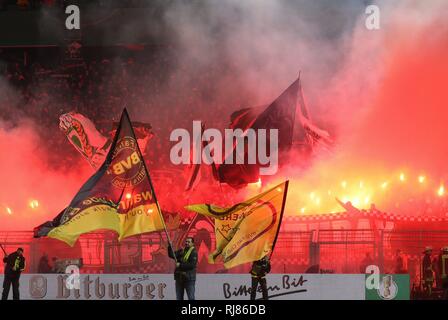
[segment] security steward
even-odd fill
[[[422,264],[423,287],[424,290],[427,296],[427,297],[431,297],[432,293],[432,288],[434,280],[433,267],[431,256],[432,252],[432,248],[430,247],[426,247],[424,253]]]
[[[252,267],[250,272],[252,277],[251,296],[251,300],[255,300],[258,287],[258,283],[262,290],[262,300],[268,300],[268,293],[267,288],[266,277],[265,279],[266,274],[270,272],[271,268],[270,262],[268,256],[266,256],[261,259],[257,261],[253,262]]]
[[[7,300],[9,293],[11,285],[13,289],[13,300],[20,300],[19,285],[19,281],[21,273],[25,268],[25,258],[23,255],[23,248],[18,248],[17,251],[9,255],[5,255],[2,262],[6,263],[5,267],[3,287],[2,300]]]
[[[196,267],[197,267],[198,257],[197,252],[194,246],[194,239],[191,237],[187,237],[185,241],[185,247],[175,252],[175,254],[170,244],[168,247],[168,254],[170,258],[174,259],[174,255],[177,261],[175,270],[174,275],[176,290],[176,296],[177,300],[184,300],[184,292],[186,291],[189,300],[195,300]]]
[[[448,300],[448,247],[444,247],[442,250],[442,254],[439,257],[439,269],[442,285],[443,292],[442,299],[447,300]]]

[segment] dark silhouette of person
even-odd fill
[[[3,287],[2,300],[7,300],[9,293],[11,284],[13,288],[13,300],[20,300],[19,285],[19,281],[21,273],[25,268],[25,259],[23,255],[23,248],[18,248],[17,251],[9,255],[5,255],[2,262],[6,263],[4,274],[5,274],[4,278]]]
[[[402,251],[399,249],[398,248],[396,252],[395,265],[395,271],[394,269],[395,274],[406,274],[407,272],[407,265],[405,259],[402,254]]]
[[[431,256],[432,254],[432,248],[430,247],[426,247],[424,253],[424,255],[422,263],[422,270],[423,284],[424,290],[427,296],[427,297],[431,297],[432,293],[432,288],[434,280],[433,267]]]
[[[448,300],[448,247],[443,247],[442,250],[441,254],[439,256],[439,270],[441,281],[441,286],[443,290],[442,299],[447,300]]]
[[[268,256],[266,256],[261,259],[257,261],[253,262],[252,267],[250,272],[252,277],[251,296],[251,300],[255,300],[258,284],[260,285],[262,292],[262,300],[268,300],[268,296],[266,278],[266,274],[270,272],[271,268],[270,262]]]
[[[189,300],[195,300],[195,290],[196,274],[196,270],[198,259],[198,255],[196,250],[194,246],[194,239],[191,237],[187,237],[185,241],[185,248],[174,252],[174,251],[170,244],[168,247],[168,254],[170,258],[174,259],[175,256],[177,261],[175,270],[174,275],[176,290],[176,296],[177,300],[184,300],[184,292],[186,291]]]
[[[366,273],[366,269],[369,265],[373,265],[373,259],[371,257],[369,252],[367,252],[364,258],[361,262],[360,269],[360,273]]]
[[[38,273],[46,274],[51,273],[52,269],[51,265],[50,267],[49,259],[47,254],[44,254],[40,259],[38,267]]]

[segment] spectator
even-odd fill
[[[51,273],[52,269],[49,263],[49,259],[47,254],[44,254],[40,259],[38,267],[38,273],[42,273],[44,274]]]
[[[361,262],[360,269],[360,273],[366,273],[366,269],[368,266],[373,264],[373,260],[370,255],[370,252],[367,252],[364,258]]]
[[[405,258],[402,254],[402,251],[399,249],[397,249],[396,253],[395,262],[395,266],[394,273],[397,274],[406,274],[407,272],[407,262]]]

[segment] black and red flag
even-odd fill
[[[253,130],[264,129],[269,133],[269,129],[278,129],[278,150],[280,154],[290,150],[292,144],[297,100],[299,89],[301,85],[299,76],[276,100],[274,100],[269,106],[262,111],[260,107],[252,108],[247,108],[234,112],[231,117],[231,129],[241,129],[245,131],[249,129],[255,129]],[[245,160],[243,164],[236,163],[236,145],[234,145],[233,152],[225,156],[225,160],[218,168],[218,177],[220,182],[226,183],[235,188],[243,187],[249,183],[257,182],[260,178],[259,171],[261,165],[258,161],[254,164],[249,164],[246,160],[248,154],[244,154]],[[267,146],[270,146],[269,135],[267,133],[266,142]],[[227,163],[228,157],[233,157],[232,163]]]

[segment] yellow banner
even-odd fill
[[[188,206],[187,209],[203,214],[215,217],[216,250],[209,256],[209,263],[215,263],[217,258],[221,255],[225,268],[231,268],[241,264],[258,260],[271,253],[273,249],[282,218],[284,204],[286,200],[288,181],[287,181],[267,191],[248,200],[238,204],[230,208],[221,208],[204,204]]]
[[[115,208],[105,205],[98,205],[90,207],[77,214],[71,219],[65,223],[51,230],[47,236],[66,242],[68,245],[73,246],[81,234],[97,230],[109,230],[117,232],[119,236],[119,240],[135,235],[154,231],[163,230],[163,225],[156,204],[152,203],[136,207],[126,212],[125,214],[117,212]]]
[[[58,239],[65,242],[72,247],[81,234],[101,229],[106,230],[111,230],[120,233],[120,221],[116,209],[107,205],[94,205],[78,213],[65,223],[53,229],[48,233],[48,237]]]
[[[97,230],[111,230],[117,232],[120,240],[124,238],[138,234],[162,230],[164,226],[162,214],[158,209],[151,181],[127,112],[125,109],[121,117],[120,123],[105,161],[94,175],[87,180],[75,196],[67,208],[62,211],[56,218],[41,225],[35,229],[36,236],[47,236],[61,240],[72,246],[81,234]]]

